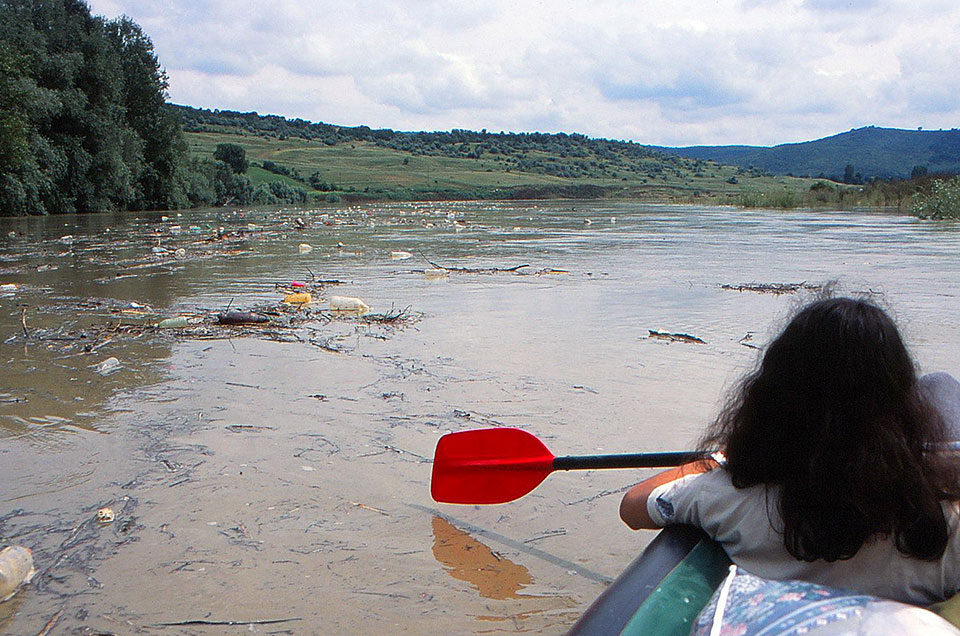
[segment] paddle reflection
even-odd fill
[[[439,516],[434,516],[432,522],[434,538],[433,555],[446,569],[455,578],[473,585],[483,597],[496,600],[519,598],[519,592],[534,580],[527,569],[494,552],[487,546]]]

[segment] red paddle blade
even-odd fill
[[[432,476],[431,493],[435,501],[443,503],[476,504],[505,503],[519,498],[533,490],[552,472],[554,456],[540,440],[523,430],[512,428],[490,428],[451,433],[440,438],[436,448]]]

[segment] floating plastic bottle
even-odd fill
[[[287,304],[294,304],[301,305],[310,303],[312,300],[312,295],[308,292],[296,292],[285,295],[283,302]]]
[[[433,280],[445,278],[449,277],[449,271],[444,269],[436,268],[432,269],[428,269],[424,271],[425,278],[429,280]]]
[[[0,602],[5,601],[14,595],[21,585],[30,581],[36,573],[33,562],[32,553],[28,548],[17,546],[11,546],[0,551]]]
[[[329,297],[330,308],[334,311],[364,313],[369,311],[370,307],[360,299],[355,297],[335,296]]]
[[[300,245],[299,243],[298,249],[300,254],[306,254],[312,251],[313,247],[310,245],[305,243],[301,243]]]
[[[185,328],[189,326],[188,318],[181,316],[177,317],[169,318],[159,321],[158,327],[164,329],[174,329]]]
[[[390,258],[394,260],[403,260],[411,258],[413,256],[410,252],[402,251],[390,251]]]

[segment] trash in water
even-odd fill
[[[21,585],[29,582],[36,573],[33,562],[32,553],[30,549],[20,546],[10,546],[0,551],[0,602],[4,602],[13,596]]]
[[[684,333],[674,333],[655,330],[648,330],[650,338],[662,339],[671,342],[681,342],[701,344],[706,344],[706,342],[701,338]]]
[[[174,254],[175,258],[179,259],[183,259],[187,257],[186,249],[184,248],[179,248],[175,250]]]
[[[101,524],[107,524],[112,523],[115,519],[115,514],[113,510],[107,507],[99,508],[96,514],[96,521]]]
[[[312,251],[313,247],[310,245],[305,243],[301,243],[298,248],[300,254],[306,254]]]
[[[230,310],[225,312],[220,313],[217,317],[220,324],[231,325],[252,324],[269,323],[269,318],[258,313],[236,310]]]
[[[335,296],[329,297],[330,308],[334,311],[365,313],[369,311],[370,307],[360,299],[355,297]]]
[[[185,328],[189,326],[188,318],[180,316],[181,317],[168,318],[160,321],[157,326],[163,329],[172,329]]]
[[[19,286],[13,283],[4,284],[0,285],[0,293],[9,294],[14,293],[18,290]]]
[[[121,362],[115,357],[110,357],[91,367],[99,374],[103,376],[106,376],[120,369],[122,366]]]
[[[394,260],[403,260],[411,258],[413,256],[411,253],[404,251],[390,251],[390,258]]]
[[[311,302],[312,298],[310,292],[297,292],[288,294],[284,297],[283,302],[289,304],[294,304],[303,305]]]
[[[449,277],[449,271],[443,269],[437,268],[432,269],[424,270],[424,276],[429,280],[434,280]]]
[[[290,284],[291,287],[296,288],[302,288],[306,287],[306,284],[302,282],[298,281],[292,281]]]

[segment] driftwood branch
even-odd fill
[[[670,333],[653,330],[648,330],[651,338],[667,340],[671,342],[682,342],[702,344],[706,344],[706,341],[700,338],[684,333]]]
[[[434,268],[450,272],[467,273],[487,273],[510,272],[515,272],[523,268],[529,267],[529,264],[522,264],[507,268],[500,268],[496,267],[488,268],[469,268],[445,266],[437,264],[429,259],[420,251],[421,257]]]
[[[293,617],[289,618],[254,620],[212,620],[198,619],[168,622],[155,623],[151,625],[157,627],[176,626],[199,625],[218,625],[227,626],[258,625],[275,624],[302,620],[302,617]]]

